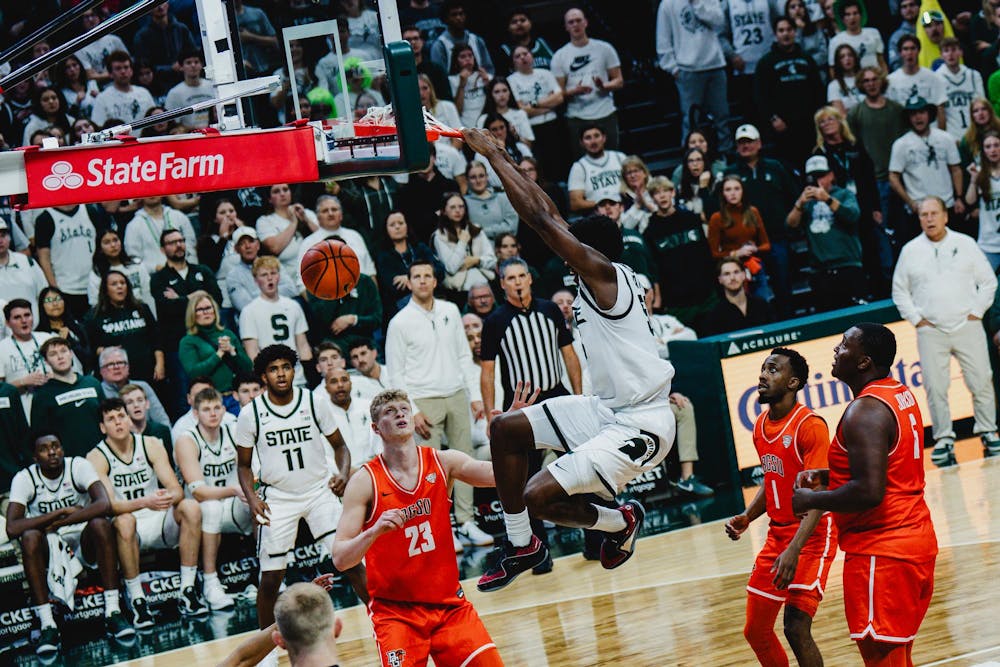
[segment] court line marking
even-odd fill
[[[968,658],[983,654],[1000,650],[1000,645],[993,646],[969,652],[933,662],[921,665],[921,667],[934,667],[951,663],[957,660]]]

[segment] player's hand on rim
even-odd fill
[[[729,519],[725,525],[725,530],[728,537],[734,541],[738,541],[743,533],[746,531],[750,524],[749,517],[745,514],[738,514]]]
[[[495,138],[489,131],[479,128],[461,128],[463,139],[470,148],[474,151],[481,154],[486,155],[491,152],[503,149]]]

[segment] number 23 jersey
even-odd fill
[[[279,406],[268,400],[266,391],[242,408],[237,421],[235,442],[240,447],[256,447],[260,463],[260,481],[263,486],[272,486],[284,492],[304,495],[326,484],[328,479],[328,468],[325,456],[326,448],[330,447],[326,437],[338,430],[332,409],[326,401],[314,401],[311,392],[295,387],[289,404]]]
[[[371,477],[373,489],[372,508],[362,527],[366,530],[376,523],[383,512],[394,509],[403,510],[405,517],[402,529],[391,531],[376,538],[366,555],[368,589],[370,598],[431,604],[462,604],[464,597],[458,579],[458,570],[453,548],[450,514],[451,503],[447,477],[434,449],[418,445],[420,467],[416,487],[408,491],[396,481],[386,467],[381,455],[365,464],[364,469]]]

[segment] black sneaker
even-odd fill
[[[121,611],[116,611],[105,618],[105,626],[108,636],[118,639],[124,639],[135,635],[135,629],[126,620]]]
[[[983,445],[984,457],[987,458],[1000,455],[1000,435],[995,431],[991,432],[983,433],[980,437]]]
[[[540,564],[532,568],[532,575],[538,575],[547,574],[552,572],[554,565],[551,553],[547,553],[545,560]]]
[[[932,463],[938,467],[948,467],[956,464],[956,459],[954,453],[954,445],[953,441],[943,439],[936,442],[930,456]]]
[[[133,627],[140,630],[152,627],[155,623],[154,619],[145,597],[142,597],[131,600],[131,605],[133,616]]]
[[[187,586],[182,590],[178,599],[178,604],[180,612],[183,616],[199,616],[208,614],[210,610],[198,594],[194,586]]]
[[[488,592],[500,589],[511,583],[518,575],[544,563],[549,554],[548,550],[536,536],[532,535],[531,540],[527,546],[521,547],[514,547],[507,539],[491,553],[488,566],[478,582],[477,587],[481,592]]]
[[[601,549],[601,564],[606,569],[614,569],[625,563],[634,553],[635,544],[645,516],[645,510],[638,501],[630,500],[617,509],[625,516],[626,528],[618,533],[607,535]]]
[[[44,656],[58,653],[61,645],[61,638],[58,628],[54,627],[41,628],[40,634],[36,648],[36,654],[40,656]]]

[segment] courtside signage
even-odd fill
[[[69,149],[29,150],[23,153],[29,193],[17,197],[16,207],[33,208],[92,203],[115,200],[269,185],[275,182],[298,182],[319,180],[319,173],[312,127],[301,127],[276,130],[126,142],[117,144],[84,146]]]
[[[743,470],[761,464],[753,442],[753,424],[763,409],[757,401],[757,388],[761,365],[772,347],[783,344],[792,346],[806,358],[810,368],[809,382],[797,399],[826,419],[832,437],[846,406],[853,398],[847,385],[830,375],[834,346],[840,342],[843,334],[812,338],[803,330],[773,336],[768,340],[746,344],[747,353],[722,359],[721,364],[739,469]],[[897,353],[891,372],[892,377],[910,388],[918,403],[926,426],[931,425],[931,416],[927,405],[915,329],[908,321],[898,321],[885,324],[896,335]],[[964,385],[957,361],[952,357],[950,372],[949,403],[953,419],[961,419],[973,415],[972,397]],[[792,339],[784,343],[786,335]]]

